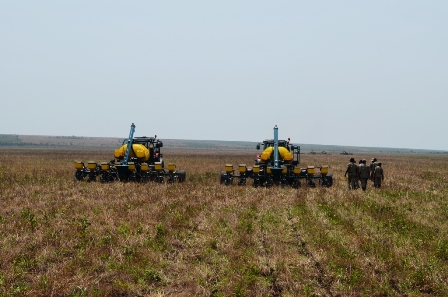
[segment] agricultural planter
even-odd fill
[[[236,180],[238,185],[246,185],[248,179],[251,179],[253,187],[258,187],[262,186],[269,187],[275,185],[290,186],[294,188],[299,188],[304,180],[309,187],[315,187],[317,184],[326,187],[331,187],[333,183],[333,177],[329,170],[328,165],[314,166],[308,166],[304,168],[299,167],[300,161],[300,146],[296,145],[290,144],[290,139],[286,140],[278,140],[278,127],[274,126],[274,139],[262,141],[262,144],[257,144],[257,151],[262,147],[264,151],[256,158],[254,167],[247,167],[246,164],[239,164],[238,169],[234,169],[232,164],[225,164],[225,171],[222,171],[220,177],[220,183],[226,185],[230,185]]]
[[[87,165],[81,161],[75,161],[75,180],[82,181],[80,180],[96,181],[98,176],[101,182],[124,181],[136,181],[141,182],[152,181],[161,183],[165,181],[169,183],[176,182],[183,182],[186,178],[186,170],[181,170],[177,171],[175,163],[168,163],[166,169],[161,150],[163,146],[163,142],[157,139],[157,135],[153,137],[133,137],[135,130],[135,125],[132,123],[129,137],[123,141],[123,145],[114,152],[115,159],[109,162],[104,162],[98,163],[94,161],[88,161]]]

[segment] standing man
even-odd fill
[[[362,163],[362,159],[360,159],[359,162],[358,166],[357,164],[358,169],[355,183],[355,189],[361,188],[360,187],[360,166]]]
[[[366,188],[367,182],[370,177],[370,168],[366,165],[366,161],[364,158],[359,166],[359,178],[361,182],[361,186],[363,191],[366,191]]]
[[[373,182],[374,180],[374,176],[373,176],[375,168],[377,165],[377,160],[376,158],[372,158],[371,160],[370,167],[370,178]]]
[[[374,175],[374,184],[375,188],[379,188],[381,187],[381,183],[384,179],[384,174],[382,166],[381,168],[381,163],[378,163],[376,167],[375,166]]]
[[[356,189],[356,181],[358,174],[358,167],[354,158],[351,158],[344,176],[347,177],[347,173],[348,175],[348,189]]]

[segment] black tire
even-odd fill
[[[300,180],[297,180],[293,182],[292,185],[293,188],[297,189],[301,187],[301,183]]]
[[[84,179],[84,175],[82,171],[78,170],[76,170],[75,175],[75,180],[80,181],[82,181]]]
[[[226,180],[226,171],[222,171],[220,175],[220,184],[225,184]]]
[[[331,173],[330,173],[326,175],[327,182],[326,187],[331,187],[333,184],[333,177]]]
[[[181,170],[178,172],[179,176],[179,182],[184,182],[186,179],[186,172],[185,170]]]

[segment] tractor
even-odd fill
[[[101,182],[126,181],[146,182],[151,181],[162,183],[166,180],[168,183],[179,182],[184,182],[186,178],[186,171],[182,170],[176,171],[176,165],[168,162],[166,170],[162,154],[160,150],[163,146],[163,142],[158,139],[156,134],[154,137],[134,137],[135,126],[132,122],[130,133],[128,139],[125,139],[121,147],[115,150],[114,155],[115,159],[108,162],[97,163],[94,161],[88,161],[87,166],[81,161],[75,161],[75,180],[79,181],[83,180],[94,181],[99,177]]]
[[[331,187],[333,183],[333,177],[331,172],[330,174],[328,165],[316,166],[308,166],[305,168],[299,168],[300,160],[300,146],[296,145],[290,144],[290,138],[287,140],[278,140],[278,127],[274,126],[274,139],[264,141],[256,146],[257,150],[263,149],[261,155],[258,155],[253,167],[247,167],[246,164],[239,164],[238,170],[234,169],[232,164],[225,164],[225,170],[220,173],[220,183],[226,185],[232,184],[233,180],[237,180],[237,185],[246,185],[248,178],[252,179],[252,185],[255,187],[270,187],[274,185],[289,186],[295,188],[299,188],[303,179],[309,187],[314,187],[318,184],[325,187]]]

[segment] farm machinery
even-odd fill
[[[275,185],[290,186],[294,188],[299,188],[304,180],[309,187],[314,187],[318,184],[325,187],[330,187],[333,183],[333,177],[329,170],[328,165],[316,166],[308,166],[305,168],[299,168],[300,160],[300,146],[296,145],[290,144],[290,139],[286,140],[278,140],[278,127],[274,126],[274,139],[264,141],[256,146],[257,150],[263,149],[261,155],[258,155],[253,167],[247,167],[246,164],[240,164],[237,170],[234,169],[232,164],[225,164],[225,171],[222,171],[220,177],[220,183],[226,185],[231,185],[235,179],[238,185],[246,185],[248,178],[252,179],[252,185],[255,187],[263,186],[268,187]]]
[[[152,181],[162,183],[166,180],[168,183],[185,181],[186,177],[185,170],[176,171],[176,165],[173,163],[168,163],[166,169],[164,160],[160,150],[163,146],[163,142],[158,139],[156,134],[154,137],[134,137],[135,126],[132,122],[130,133],[128,139],[125,139],[121,147],[115,150],[114,155],[115,159],[108,162],[102,162],[88,161],[87,165],[80,161],[75,161],[75,180],[82,181],[80,180],[96,181],[98,176],[101,182],[124,181],[134,181],[141,182]]]

